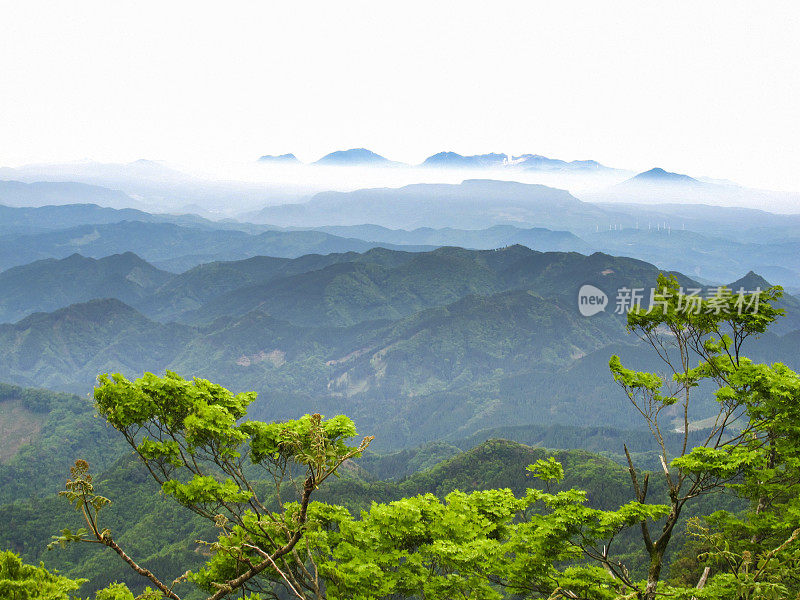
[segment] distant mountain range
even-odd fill
[[[311,253],[328,254],[334,252],[365,251],[376,246],[392,247],[394,245],[339,237],[320,231],[282,231],[268,230],[253,234],[235,229],[209,229],[205,226],[179,225],[167,222],[121,221],[115,223],[84,225],[32,234],[8,235],[0,238],[0,270],[47,258],[64,258],[78,251],[88,257],[99,258],[131,251],[164,269],[180,272],[200,264],[220,260],[235,260],[260,255],[283,257],[296,257]],[[403,250],[424,250],[430,247],[402,246]]]
[[[775,212],[797,212],[800,205],[800,193],[778,192],[741,187],[735,184],[699,180],[684,174],[672,173],[660,168],[653,168],[606,189],[585,193],[582,198],[595,202],[623,202],[645,204],[679,203],[684,205],[699,204],[733,207],[761,208]]]
[[[478,155],[463,155],[450,151],[443,151],[430,156],[417,166],[428,168],[472,170],[488,169],[492,170],[503,169],[510,171],[610,171],[617,171],[592,160],[565,161],[534,154],[526,154],[514,156],[503,153],[490,153]],[[333,152],[310,164],[318,165],[339,166],[409,167],[414,165],[390,160],[365,148],[352,149]],[[294,154],[266,155],[259,158],[259,162],[274,163],[298,162]]]
[[[722,209],[709,211],[717,230],[702,234],[679,228],[687,224],[702,229],[698,224],[706,219],[703,211],[670,213],[668,208],[662,212],[642,213],[637,211],[625,217],[626,226],[611,230],[607,227],[593,232],[582,231],[580,237],[568,231],[556,231],[544,228],[497,225],[485,229],[471,230],[448,228],[390,229],[373,225],[320,227],[319,230],[344,237],[353,237],[377,243],[412,244],[435,246],[458,246],[477,249],[497,248],[517,244],[541,251],[572,251],[587,254],[596,251],[639,258],[665,269],[684,272],[709,283],[720,283],[741,276],[743,267],[762,273],[772,281],[792,287],[800,284],[800,240],[782,239],[780,231],[759,228],[748,234],[730,235],[725,231],[742,218],[752,218],[754,225],[765,215],[754,211],[739,214],[734,208],[728,213]],[[668,228],[664,223],[677,224],[677,229]],[[764,231],[774,232],[764,236]]]
[[[259,160],[260,162],[271,163],[281,163],[285,164],[290,163],[300,163],[294,154],[288,153],[289,154],[275,155],[265,155],[260,157]]]
[[[438,229],[426,227],[409,230],[388,228],[375,225],[355,225],[351,226],[326,226],[315,229],[343,237],[352,237],[373,242],[436,246],[456,246],[475,249],[484,249],[499,248],[512,245],[522,245],[538,251],[573,251],[587,254],[595,250],[591,245],[569,231],[556,231],[541,227],[523,228],[512,225],[495,225],[485,229],[475,230],[459,229],[447,227]]]
[[[84,392],[99,371],[118,370],[131,374],[168,368],[213,379],[234,388],[260,390],[264,416],[310,410],[348,412],[380,434],[388,447],[402,447],[445,435],[438,424],[452,411],[460,435],[493,425],[570,418],[573,423],[596,424],[598,410],[613,412],[618,395],[607,377],[607,359],[612,351],[634,358],[642,355],[625,335],[621,320],[605,313],[587,320],[576,313],[574,295],[581,284],[596,280],[611,296],[619,286],[650,287],[660,269],[680,268],[694,279],[713,276],[716,283],[742,278],[744,268],[755,270],[732,285],[766,286],[765,272],[798,278],[800,241],[792,239],[792,218],[748,209],[668,205],[650,207],[590,204],[553,188],[480,180],[452,186],[421,186],[322,195],[312,206],[323,211],[359,210],[365,220],[382,213],[411,221],[415,214],[460,213],[484,227],[394,229],[373,225],[324,226],[319,230],[277,230],[262,226],[85,206],[0,209],[0,264],[16,267],[0,275],[0,380]],[[800,334],[800,303],[791,297],[783,301],[788,313],[760,343],[792,356]],[[565,223],[579,232],[507,224],[489,227],[488,215],[516,210],[547,223]],[[676,227],[682,221],[695,229],[706,222],[718,235],[703,235]],[[431,246],[464,246],[505,249],[480,251],[448,247],[426,252]],[[598,220],[628,225],[612,229],[592,224]],[[755,241],[766,232],[775,240],[768,244]],[[656,265],[608,253],[646,258]],[[420,423],[418,414],[442,415]],[[547,250],[541,253],[515,244],[521,243]]]
[[[580,201],[566,191],[541,185],[491,180],[467,180],[460,184],[414,184],[395,189],[387,188],[364,189],[351,192],[325,192],[315,195],[308,203],[266,207],[248,217],[256,222],[287,226],[306,226],[357,225],[368,223],[386,227],[414,229],[419,227],[475,229],[497,224],[514,224],[562,229],[565,223],[574,225],[583,224],[585,229],[594,229],[596,224],[609,222],[608,211]]]
[[[151,222],[158,222],[161,218],[139,210],[127,208],[115,209],[88,203],[60,205],[57,201],[55,204],[34,207],[0,206],[0,236],[15,234],[30,234],[56,230],[78,225],[115,223],[127,220],[133,220]]]
[[[508,155],[496,153],[492,153],[481,155],[464,156],[450,151],[435,154],[422,161],[421,166],[425,167],[448,168],[470,169],[493,168],[500,168],[508,165]]]
[[[74,182],[41,182],[27,183],[13,180],[7,181],[0,180],[0,205],[19,207],[35,207],[49,205],[92,204],[119,209],[141,206],[141,204],[123,192],[96,185]]]
[[[301,163],[294,154],[264,155],[257,164],[266,166],[244,168],[242,179],[232,173],[208,178],[184,172],[157,161],[140,160],[125,164],[111,164],[88,162],[36,165],[0,169],[0,199],[0,203],[12,206],[38,206],[48,204],[94,203],[102,206],[164,212],[193,213],[210,218],[237,217],[255,212],[262,207],[305,203],[316,193],[331,190],[352,190],[360,179],[373,185],[398,185],[437,180],[451,182],[458,176],[516,180],[567,189],[584,201],[641,204],[685,203],[761,208],[775,212],[797,213],[800,209],[800,194],[751,189],[728,182],[695,178],[657,168],[639,174],[606,166],[594,160],[563,160],[532,153],[517,155],[498,153],[463,155],[452,151],[438,152],[415,166],[394,161],[365,148],[334,151],[311,164]],[[565,229],[564,224],[531,223],[512,213],[503,220],[493,219],[488,225],[504,222]],[[419,222],[415,224],[373,223],[378,225],[410,227],[467,227],[458,223],[443,223]],[[346,224],[335,222],[314,225]],[[315,173],[316,166],[326,166]]]
[[[25,208],[0,206],[0,270],[49,258],[61,259],[76,253],[96,259],[132,251],[159,268],[177,273],[213,261],[246,259],[253,256],[296,257],[312,253],[362,252],[378,246],[412,251],[427,250],[444,245],[486,250],[519,244],[541,251],[572,251],[587,254],[597,251],[643,259],[665,269],[685,272],[700,280],[718,283],[735,279],[750,269],[793,289],[800,287],[800,216],[774,214],[752,209],[670,204],[586,203],[561,190],[532,185],[479,180],[456,185],[421,184],[400,189],[379,189],[340,194],[323,194],[310,204],[273,207],[249,218],[263,224],[209,220],[193,215],[156,215],[132,209],[117,210],[90,205],[72,205]],[[344,224],[313,226],[327,220]],[[419,223],[431,222],[435,226],[415,227]],[[295,225],[282,229],[275,222]],[[381,224],[364,225],[363,220]]]
[[[620,186],[633,185],[640,183],[667,183],[694,186],[701,186],[705,184],[687,175],[668,172],[658,167],[638,174],[620,185]]]
[[[360,148],[341,151],[336,151],[326,155],[312,164],[328,166],[379,166],[383,167],[398,166],[402,164],[390,160],[371,151],[364,148]]]
[[[511,157],[510,164],[516,167],[531,171],[541,170],[544,171],[587,171],[591,172],[606,171],[617,171],[617,169],[612,169],[592,160],[574,160],[569,162],[561,160],[533,154],[524,154],[520,156]]]
[[[204,216],[227,214],[233,205],[240,210],[254,209],[276,199],[295,202],[308,194],[295,186],[275,183],[236,181],[229,178],[215,179],[195,175],[178,170],[157,161],[139,160],[129,163],[109,163],[85,162],[26,165],[14,168],[0,167],[0,204],[19,206],[39,206],[47,204],[90,203],[117,208],[136,208],[162,212],[202,212]],[[20,187],[19,182],[34,185],[33,189]],[[78,185],[85,185],[103,189],[84,188],[82,192]],[[4,196],[3,187],[7,182],[11,183]],[[47,191],[47,195],[39,194],[39,190]]]
[[[372,224],[390,228],[416,229],[421,227],[479,229],[498,224],[568,230],[578,235],[614,226],[635,228],[637,220],[640,224],[666,222],[674,229],[685,227],[701,233],[740,233],[757,226],[781,228],[800,225],[800,215],[784,216],[755,209],[676,203],[674,197],[671,202],[621,202],[623,196],[642,186],[652,188],[652,181],[665,182],[670,190],[693,190],[698,194],[712,194],[720,189],[727,193],[729,186],[700,182],[686,176],[652,170],[611,189],[623,190],[601,194],[606,201],[583,202],[567,191],[540,185],[486,179],[466,180],[459,184],[415,184],[397,188],[378,188],[357,190],[352,192],[325,192],[316,194],[307,203],[271,206],[245,216],[254,222],[285,226],[315,227]]]

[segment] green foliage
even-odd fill
[[[631,523],[663,517],[668,508],[630,503],[615,511],[603,511],[586,506],[586,493],[572,489],[551,494],[531,488],[519,499],[508,488],[471,492],[451,492],[442,500],[431,494],[420,495],[384,504],[375,503],[357,520],[339,506],[312,504],[310,521],[316,526],[309,534],[331,599],[357,598],[367,600],[399,597],[499,599],[514,595],[545,597],[565,586],[566,597],[614,598],[616,594],[614,582],[608,574],[592,566],[580,565],[582,553],[579,545],[614,536]],[[528,467],[548,480],[564,474],[562,466],[551,457]]]
[[[61,398],[65,395],[61,395],[46,390],[27,388],[0,383],[0,402],[15,399],[20,399],[24,407],[33,412],[38,413],[47,413],[52,407],[53,401],[57,398]]]
[[[115,540],[110,530],[99,524],[99,514],[111,501],[96,494],[86,461],[77,461],[62,495],[82,514],[87,527],[76,532],[66,529],[53,542],[62,545],[72,542],[99,543],[113,550],[137,573],[150,580],[164,597],[181,600],[172,588],[188,578],[210,592],[215,600],[239,589],[247,590],[265,579],[294,590],[302,585],[317,585],[295,550],[305,533],[308,507],[313,492],[346,461],[363,453],[372,438],[365,438],[358,447],[345,443],[357,433],[351,420],[341,416],[326,420],[318,413],[285,423],[243,422],[249,404],[256,398],[254,393],[233,394],[223,387],[202,379],[186,380],[169,371],[164,378],[148,373],[133,383],[120,375],[101,376],[95,392],[96,409],[124,438],[166,494],[219,529],[219,541],[207,544],[212,554],[207,566],[194,574],[187,573],[169,585],[129,556]],[[259,493],[249,474],[254,467],[275,482],[271,497]],[[298,503],[287,502],[281,497],[284,486],[298,492]],[[300,482],[294,481],[297,473],[303,474]]]
[[[755,364],[741,354],[744,341],[760,334],[784,311],[773,306],[783,294],[779,286],[740,297],[721,287],[715,296],[705,299],[687,296],[674,277],[659,276],[652,307],[633,309],[628,315],[628,328],[650,344],[668,369],[669,377],[625,368],[616,355],[608,362],[614,378],[644,419],[658,446],[671,509],[662,532],[655,538],[642,520],[642,540],[650,559],[647,586],[637,592],[647,600],[657,597],[664,557],[675,526],[685,506],[699,496],[728,486],[753,502],[754,511],[744,519],[721,513],[709,521],[714,522],[718,533],[700,528],[705,545],[710,548],[703,556],[722,569],[705,588],[708,572],[703,577],[697,597],[752,598],[779,598],[790,592],[785,575],[786,554],[797,538],[797,521],[792,514],[799,480],[800,377],[782,364]],[[702,382],[713,382],[719,410],[704,442],[694,447],[689,446],[689,408],[693,394]],[[683,448],[673,457],[669,456],[662,431],[662,414],[676,405],[683,411]],[[643,503],[648,496],[649,475],[641,481],[628,454],[631,478],[637,499]],[[764,550],[776,538],[782,540],[774,550]],[[751,533],[749,544],[743,539],[743,533]],[[689,592],[672,592],[680,596]]]
[[[74,594],[87,579],[69,579],[54,571],[48,571],[43,565],[35,566],[23,563],[18,555],[9,551],[0,551],[0,596],[5,600],[77,600],[81,597]],[[115,582],[95,593],[94,600],[163,600],[163,594],[148,587],[136,598],[126,585]]]
[[[698,519],[689,523],[691,533],[705,550],[698,557],[701,561],[714,565],[716,572],[697,598],[752,600],[776,600],[796,596],[800,590],[800,579],[797,575],[797,568],[800,563],[800,529],[795,529],[774,548],[762,539],[758,544],[751,543],[749,549],[742,549],[741,534],[730,529],[729,515],[719,514],[708,518],[713,523],[724,526],[726,530],[714,530],[706,526]]]
[[[114,583],[103,589],[96,591],[95,600],[135,600],[132,592],[124,584]],[[138,600],[160,600],[160,593],[158,597],[151,593],[145,592]]]
[[[69,579],[54,572],[47,571],[43,565],[37,566],[24,564],[16,553],[8,551],[0,552],[0,596],[6,600],[66,600],[72,597],[72,593],[79,588],[86,579]]]
[[[103,522],[113,526],[114,539],[140,564],[170,581],[188,569],[199,573],[208,555],[208,547],[194,545],[194,541],[215,539],[220,530],[199,516],[193,515],[161,493],[143,465],[126,456],[94,479],[93,484],[114,502],[103,509]],[[456,456],[432,470],[425,470],[400,481],[374,481],[352,462],[362,463],[364,456],[341,467],[342,479],[328,480],[315,494],[326,503],[344,505],[356,516],[373,501],[386,502],[427,493],[435,493],[440,499],[456,489],[466,491],[510,487],[518,497],[524,495],[527,487],[544,485],[540,481],[526,475],[526,465],[551,456],[552,452],[504,441],[494,440]],[[45,552],[45,542],[53,533],[53,523],[68,524],[75,534],[74,514],[62,500],[48,498],[0,508],[0,520],[14,524],[5,544],[24,552],[29,563],[44,560],[48,567],[56,567],[69,576],[91,579],[82,589],[83,596],[114,581],[123,581],[138,594],[146,581],[112,552],[100,552],[91,544],[69,544],[65,550]],[[575,487],[586,489],[589,507],[612,508],[625,502],[627,486],[624,470],[612,461],[584,452],[555,452],[565,471],[565,477],[559,489]],[[624,533],[616,543],[627,548],[632,540]],[[205,598],[193,595],[186,585],[181,598]],[[262,482],[255,487],[268,491],[272,483]]]
[[[553,457],[550,457],[546,460],[539,459],[533,464],[528,466],[527,470],[536,477],[545,481],[551,481],[560,482],[564,476],[564,470],[562,465]]]

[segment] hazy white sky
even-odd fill
[[[655,166],[770,188],[800,190],[800,3],[795,1],[585,2],[411,2],[240,2],[0,1],[0,165],[82,159],[126,161],[143,157],[189,163],[256,159],[259,155],[291,152],[312,161],[332,150],[363,146],[396,160],[418,162],[436,151],[534,153],[567,159],[595,159],[610,165],[641,170]]]

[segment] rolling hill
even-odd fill
[[[511,225],[496,225],[485,229],[471,230],[448,228],[435,229],[428,227],[411,230],[391,229],[375,225],[356,225],[354,226],[329,226],[317,228],[328,233],[344,237],[353,237],[375,242],[410,245],[455,246],[474,249],[492,249],[519,244],[538,251],[573,251],[587,254],[593,252],[593,246],[568,231],[555,231],[544,228],[521,228]]]
[[[582,202],[565,191],[541,185],[489,180],[467,180],[460,184],[416,184],[394,189],[386,188],[358,190],[351,192],[328,192],[317,194],[308,203],[266,207],[252,217],[258,222],[284,226],[316,226],[373,224],[391,228],[446,227],[476,229],[497,224],[513,224],[563,229],[564,223],[569,222],[574,226],[594,229],[597,222],[607,223],[607,211]]]
[[[123,192],[115,189],[90,184],[71,181],[47,181],[26,183],[21,181],[9,180],[0,180],[0,204],[9,206],[22,207],[38,207],[48,205],[63,205],[92,203],[100,206],[121,209],[138,208],[141,204]]]
[[[46,258],[63,258],[77,252],[88,257],[99,258],[118,253],[133,252],[161,268],[175,272],[180,272],[203,263],[221,260],[236,260],[261,255],[284,257],[295,257],[315,253],[326,254],[336,252],[365,251],[377,245],[363,240],[341,238],[319,231],[269,231],[253,234],[231,229],[208,229],[204,227],[183,226],[172,223],[154,223],[138,221],[124,221],[115,223],[80,226],[49,232],[0,238],[0,270]]]
[[[52,205],[32,207],[15,207],[0,205],[0,236],[40,233],[46,231],[53,231],[81,225],[115,223],[128,220],[149,221],[159,221],[158,217],[136,209],[116,209],[99,206],[95,204],[74,204]]]
[[[174,277],[170,273],[157,269],[134,254],[129,252],[100,259],[85,258],[77,253],[61,260],[46,259],[0,272],[0,322],[14,322],[34,312],[49,312],[68,305],[100,298],[113,297],[130,304],[138,301],[152,293]]]
[[[178,325],[165,325],[151,321],[117,299],[99,299],[63,308],[51,313],[36,313],[14,324],[0,325],[0,380],[30,387],[42,386],[61,390],[88,391],[87,383],[93,381],[97,374],[121,369],[129,372],[141,369],[144,364],[163,365],[191,338],[191,332],[188,328]]]

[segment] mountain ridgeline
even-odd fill
[[[544,422],[624,426],[617,412],[619,397],[607,372],[607,357],[612,351],[635,360],[640,353],[625,332],[624,321],[613,309],[618,288],[651,288],[660,269],[642,261],[605,255],[534,251],[521,245],[482,251],[450,247],[416,253],[377,248],[364,253],[308,255],[296,259],[263,257],[202,265],[180,274],[166,273],[130,253],[95,260],[75,255],[62,260],[46,260],[0,273],[0,314],[8,323],[0,326],[0,381],[81,393],[89,391],[98,373],[120,372],[132,377],[145,371],[162,372],[167,369],[216,381],[231,388],[260,392],[252,414],[275,419],[313,411],[350,414],[362,429],[378,433],[379,448],[399,448],[443,438],[461,438],[487,426]],[[586,319],[577,310],[577,290],[588,282],[606,291],[609,303],[605,311]],[[768,334],[776,349],[792,343],[800,326],[800,303],[788,296],[782,338]],[[739,285],[769,285],[753,274]],[[677,273],[681,285],[699,285]]]
[[[152,214],[132,209],[118,210],[91,205],[42,206],[37,208],[0,206],[0,270],[48,258],[64,258],[76,253],[97,259],[132,251],[160,269],[179,273],[203,263],[246,259],[257,255],[294,258],[313,253],[363,252],[376,246],[413,251],[429,250],[441,246],[489,249],[519,244],[541,251],[601,252],[638,258],[666,270],[683,272],[704,283],[721,283],[737,279],[750,269],[792,290],[800,289],[800,216],[776,214],[750,208],[675,203],[685,188],[701,190],[713,199],[723,192],[742,189],[655,170],[633,178],[619,189],[642,185],[677,186],[679,194],[665,199],[672,203],[653,203],[659,194],[646,191],[647,203],[641,198],[623,203],[626,194],[613,192],[598,196],[580,194],[580,199],[566,191],[546,186],[491,180],[467,180],[460,184],[417,184],[403,187],[320,193],[301,203],[279,203],[241,216],[249,222],[207,219],[191,214]]]

